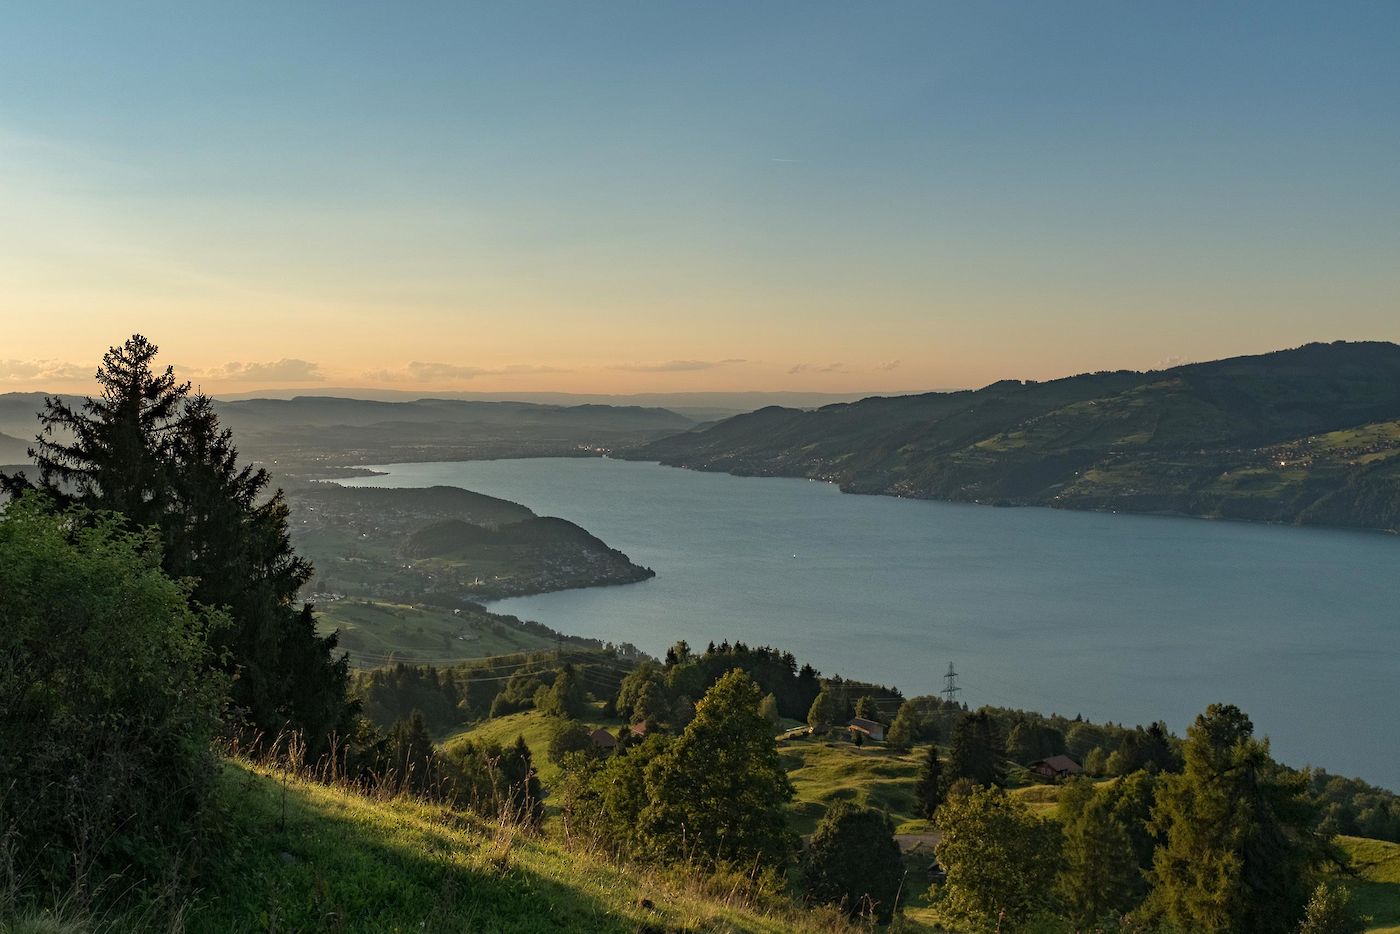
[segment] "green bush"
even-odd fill
[[[172,854],[187,853],[213,778],[214,760],[211,748],[227,683],[210,670],[206,637],[209,621],[190,611],[187,588],[162,574],[159,554],[150,537],[123,531],[117,519],[54,513],[27,496],[0,513],[0,836],[10,835],[14,873],[33,890],[99,887],[110,872],[123,871],[123,886],[161,870]]]
[[[892,822],[883,812],[838,801],[828,812],[817,827],[803,859],[804,888],[810,901],[836,905],[852,917],[868,916],[886,924],[891,920],[905,873]]]

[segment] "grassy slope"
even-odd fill
[[[1400,844],[1352,837],[1343,837],[1338,840],[1350,857],[1353,870],[1359,875],[1354,887],[1355,904],[1359,911],[1371,917],[1370,934],[1400,934]]]
[[[898,754],[880,745],[856,747],[852,743],[802,738],[779,743],[782,759],[796,790],[793,811],[793,827],[804,835],[812,832],[828,806],[842,800],[882,809],[894,820],[898,834],[926,834],[933,828],[915,813],[913,791],[924,749],[918,748],[908,754]],[[1400,844],[1345,837],[1339,839],[1357,874],[1354,886],[1357,908],[1373,918],[1370,934],[1400,934]],[[534,710],[479,723],[447,740],[447,745],[460,736],[506,744],[522,734],[532,749],[546,789],[559,772],[545,757],[551,729],[550,719]],[[934,922],[934,916],[927,911],[920,870],[928,858],[914,855],[909,860],[912,884],[909,893],[908,930]],[[1029,784],[1009,790],[1039,815],[1049,818],[1055,815],[1060,785]],[[587,721],[589,726],[602,725],[615,731],[620,722],[595,717]]]
[[[442,745],[450,750],[454,743],[469,739],[482,743],[497,743],[503,746],[513,743],[517,736],[523,736],[532,753],[533,762],[546,789],[559,775],[559,768],[548,759],[547,750],[558,721],[535,710],[518,713],[483,721],[446,739]],[[622,724],[622,720],[604,718],[597,711],[582,722],[589,728],[604,727],[615,734]]]
[[[913,784],[917,777],[919,757],[916,753],[901,756],[876,745],[859,748],[850,743],[802,739],[780,742],[781,759],[796,789],[793,811],[794,826],[802,834],[812,833],[826,808],[840,799],[880,808],[890,814],[900,832],[925,832],[928,828],[914,813]],[[454,742],[470,738],[476,742],[509,744],[522,735],[531,751],[542,781],[548,787],[558,775],[558,768],[548,761],[546,752],[554,726],[552,719],[537,711],[532,710],[479,722],[447,738],[442,745],[450,749]],[[615,733],[621,725],[620,719],[605,719],[596,713],[583,721],[590,728],[601,726]]]
[[[798,739],[780,743],[782,759],[797,792],[794,804],[794,826],[803,834],[811,833],[827,808],[838,801],[848,801],[859,805],[880,808],[890,815],[900,832],[925,832],[928,826],[916,817],[913,790],[919,768],[917,754],[901,755],[873,745],[858,748],[847,742],[832,742],[814,739]]]
[[[323,633],[340,628],[340,647],[350,653],[352,665],[359,667],[378,667],[393,661],[444,665],[485,657],[554,648],[554,640],[542,635],[515,628],[496,618],[464,608],[458,617],[449,611],[436,608],[357,599],[347,599],[328,604],[318,612],[318,626]]]
[[[743,931],[766,932],[832,930],[832,917],[779,906],[764,910],[706,893],[681,878],[628,871],[550,839],[513,836],[479,820],[406,801],[374,801],[333,788],[292,779],[286,784],[283,824],[283,786],[276,776],[242,763],[229,763],[223,778],[223,800],[230,841],[207,876],[212,881],[188,913],[189,930],[521,931]]]

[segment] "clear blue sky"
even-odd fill
[[[1265,350],[1320,338],[1400,339],[1400,3],[647,3],[34,3],[13,6],[0,21],[0,293],[7,333],[0,386],[54,385],[70,363],[88,371],[103,347],[140,328],[207,380],[432,385],[495,389],[884,389],[958,385]]]

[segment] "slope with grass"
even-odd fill
[[[484,745],[496,744],[505,747],[522,736],[532,752],[533,762],[541,780],[548,789],[560,776],[559,766],[550,761],[547,754],[550,742],[561,724],[560,720],[536,710],[529,710],[479,722],[446,738],[442,744],[449,754],[458,745],[469,740]],[[593,704],[589,714],[578,721],[589,729],[603,728],[616,735],[623,725],[621,719],[603,716],[600,704]]]
[[[975,502],[1203,516],[1400,530],[1400,345],[1338,342],[1144,373],[1127,371],[1087,374],[1042,383],[1008,380],[974,391],[870,399],[810,411],[770,408],[640,446],[624,455],[679,466],[739,474],[808,477],[838,482],[844,491]]]
[[[913,788],[919,772],[919,758],[914,754],[899,754],[883,746],[871,745],[857,747],[848,742],[805,737],[783,741],[779,746],[782,762],[796,791],[793,807],[793,825],[801,834],[810,834],[830,806],[841,801],[882,810],[890,816],[900,833],[923,833],[930,828],[916,815]]]
[[[352,668],[372,668],[394,663],[446,665],[488,657],[555,648],[556,638],[523,627],[512,617],[502,617],[468,605],[458,610],[358,599],[342,599],[317,608],[318,629],[323,633],[339,630],[339,648],[349,652]]]
[[[1359,912],[1370,917],[1369,934],[1400,934],[1400,844],[1354,837],[1339,837],[1338,842],[1348,858],[1355,906]]]
[[[697,931],[768,932],[841,930],[842,923],[830,913],[804,911],[781,899],[744,898],[730,891],[710,889],[681,873],[670,874],[617,865],[551,837],[530,835],[457,812],[400,799],[375,800],[338,788],[280,775],[244,762],[231,762],[225,767],[220,795],[228,838],[205,875],[205,886],[186,912],[187,929],[228,931],[297,930],[538,932],[543,931]]]

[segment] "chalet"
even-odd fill
[[[1031,763],[1029,769],[1032,773],[1049,780],[1056,781],[1081,775],[1083,771],[1082,767],[1069,756],[1061,754]]]
[[[615,749],[618,744],[617,738],[607,730],[602,728],[596,728],[590,734],[590,739],[594,747],[602,749]]]
[[[870,740],[884,741],[885,727],[878,722],[856,716],[848,722],[848,729],[853,733],[860,733]]]

